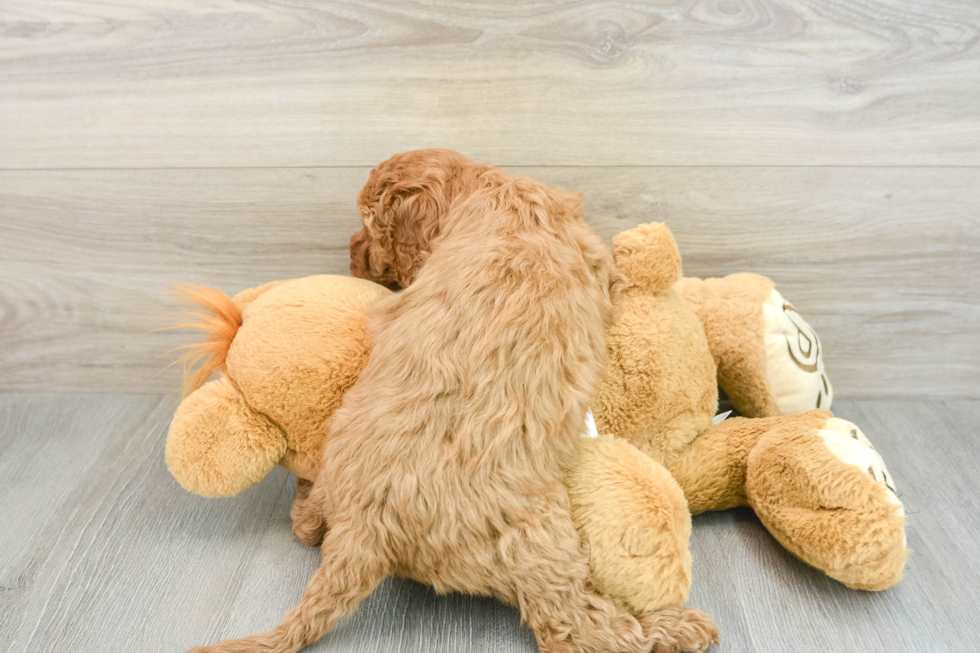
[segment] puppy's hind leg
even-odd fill
[[[322,543],[323,562],[310,582],[300,603],[289,612],[280,625],[271,631],[236,640],[226,640],[209,646],[192,648],[188,653],[293,653],[315,642],[329,631],[341,617],[353,612],[361,601],[368,596],[389,573],[390,565],[388,558],[377,550],[376,541],[364,527],[350,522],[334,524]]]
[[[323,503],[317,493],[313,482],[303,479],[297,479],[297,488],[295,498],[290,511],[293,532],[305,545],[314,546],[322,542],[328,527],[322,508]]]

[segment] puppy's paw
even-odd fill
[[[773,398],[782,414],[801,412],[817,408],[829,409],[833,399],[833,390],[824,368],[820,341],[815,332],[790,303],[785,300],[777,290],[773,289],[763,307],[766,359],[766,373]]]
[[[720,631],[706,614],[696,608],[683,607],[663,610],[643,615],[640,619],[644,632],[651,636],[653,645],[650,653],[658,653],[662,651],[670,651],[699,652],[708,649],[711,645],[720,643]]]
[[[308,546],[317,546],[322,542],[327,530],[327,524],[321,512],[319,503],[309,498],[310,488],[298,483],[296,496],[290,512],[290,516],[292,520],[292,530],[298,539]]]

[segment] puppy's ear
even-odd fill
[[[369,239],[363,229],[352,235],[349,246],[350,256],[350,272],[353,277],[374,281],[378,281],[375,276],[370,266],[369,255]]]
[[[411,184],[400,182],[387,185],[373,198],[373,202],[364,204],[362,211],[364,230],[351,240],[352,274],[386,285],[404,288],[411,284],[431,250],[431,243],[440,233],[440,218],[449,206],[438,180],[426,180],[421,183]]]
[[[443,217],[456,197],[467,192],[466,183],[475,164],[464,156],[451,150],[431,149],[404,153],[391,158],[372,171],[368,181],[358,196],[358,207],[364,228],[351,240],[352,274],[384,284],[405,287],[412,282],[430,253],[432,242],[439,234]]]

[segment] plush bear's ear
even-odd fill
[[[650,223],[623,232],[613,238],[614,256],[617,267],[627,278],[630,285],[656,292],[663,291],[672,286],[681,275],[681,257],[675,241],[669,229],[664,223]]]
[[[281,429],[263,415],[252,410],[246,403],[241,393],[229,379],[223,378],[206,384],[185,398],[178,408],[171,424],[166,445],[166,462],[171,473],[186,490],[207,497],[231,496],[257,483],[275,466],[287,449],[286,439]]]

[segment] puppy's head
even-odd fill
[[[514,280],[537,275],[543,283],[556,279],[592,287],[590,297],[600,309],[604,323],[608,325],[614,317],[614,308],[625,280],[617,269],[611,252],[585,222],[583,209],[584,195],[547,186],[531,178],[525,176],[501,180],[497,185],[488,183],[460,201],[455,210],[449,212],[442,221],[443,238],[467,231],[467,237],[480,245],[493,237],[507,243],[506,250],[498,258],[508,266]]]
[[[352,276],[374,281],[395,289],[407,287],[414,279],[431,251],[431,242],[440,234],[442,218],[456,198],[467,195],[482,183],[481,177],[486,171],[495,170],[492,166],[476,163],[453,150],[433,148],[397,154],[374,169],[358,197],[358,208],[362,221],[363,228],[353,235],[350,242]]]

